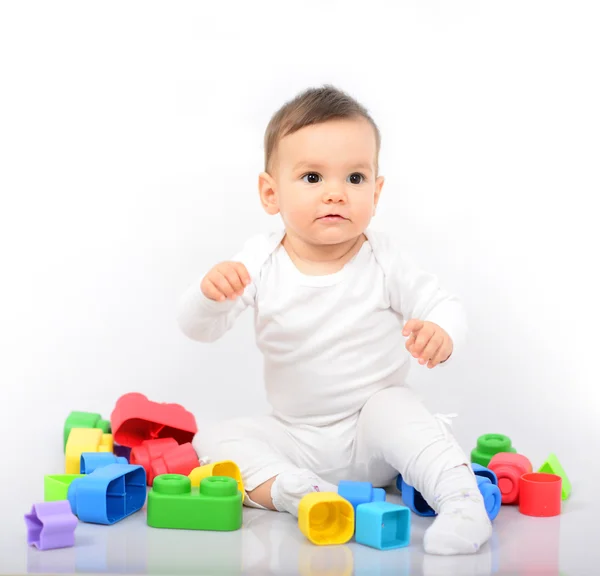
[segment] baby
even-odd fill
[[[232,260],[219,263],[186,291],[181,300],[177,321],[188,338],[209,343],[221,337],[247,307],[253,306],[257,345],[263,354],[266,393],[273,412],[267,416],[235,419],[197,436],[194,445],[200,457],[237,462],[246,488],[245,505],[297,514],[301,497],[313,491],[335,491],[340,480],[368,481],[378,488],[392,484],[399,472],[439,514],[423,536],[426,553],[446,555],[475,553],[490,537],[492,529],[470,463],[441,418],[431,414],[405,382],[412,357],[429,368],[443,365],[458,354],[466,335],[465,313],[458,299],[440,287],[437,277],[417,267],[386,235],[368,228],[379,201],[384,180],[378,171],[380,132],[366,109],[347,94],[329,86],[307,90],[283,106],[270,120],[265,136],[265,171],[259,175],[260,202],[269,215],[281,214],[284,230],[251,238]]]

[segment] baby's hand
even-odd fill
[[[419,359],[419,363],[423,365],[428,362],[427,367],[431,369],[440,363],[446,361],[453,351],[453,342],[447,332],[438,325],[432,322],[415,319],[411,319],[405,325],[403,331],[404,336],[410,336],[406,343],[406,348],[414,357]]]
[[[238,262],[223,262],[218,264],[208,272],[201,282],[201,289],[203,294],[208,298],[217,301],[223,301],[228,298],[233,300],[242,295],[246,286],[251,282],[249,273],[244,265]]]

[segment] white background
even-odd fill
[[[280,225],[260,212],[256,178],[262,167],[262,136],[270,115],[303,88],[329,82],[351,93],[369,108],[384,135],[380,166],[387,180],[375,226],[393,232],[423,266],[437,273],[446,287],[462,296],[469,315],[470,340],[463,356],[445,370],[413,367],[410,380],[434,411],[459,412],[454,429],[468,451],[482,432],[503,432],[538,466],[549,452],[556,451],[576,487],[595,467],[600,436],[597,354],[599,345],[598,210],[600,144],[599,11],[595,2],[440,2],[285,2],[5,2],[0,5],[0,427],[7,445],[2,464],[26,474],[30,458],[47,459],[48,473],[62,469],[62,424],[70,410],[100,411],[107,418],[120,394],[138,390],[154,400],[181,403],[196,414],[200,435],[205,421],[267,410],[261,383],[261,359],[254,345],[251,313],[246,313],[227,336],[212,346],[188,341],[176,328],[176,302],[187,285],[218,261],[231,257],[250,234]]]

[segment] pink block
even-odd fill
[[[487,467],[494,472],[498,479],[498,484],[502,497],[502,504],[516,504],[519,500],[519,495],[520,479],[522,475],[532,472],[532,465],[528,458],[520,454],[510,453],[499,453],[494,455]]]

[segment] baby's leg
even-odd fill
[[[359,476],[369,476],[369,470],[376,471],[382,469],[382,461],[393,469],[399,471],[406,483],[416,488],[439,515],[425,534],[424,545],[426,552],[436,554],[463,554],[476,552],[491,536],[491,527],[476,480],[466,456],[443,422],[429,412],[411,389],[404,387],[393,387],[381,391],[373,396],[365,405],[359,417],[353,463]]]
[[[245,418],[219,423],[198,434],[194,441],[194,447],[201,460],[213,462],[224,460],[230,460],[236,463],[240,469],[246,493],[245,504],[249,506],[289,512],[296,516],[300,499],[309,492],[335,490],[335,486],[326,482],[307,469],[307,460],[305,454],[283,423],[272,417],[268,416],[256,418]]]

